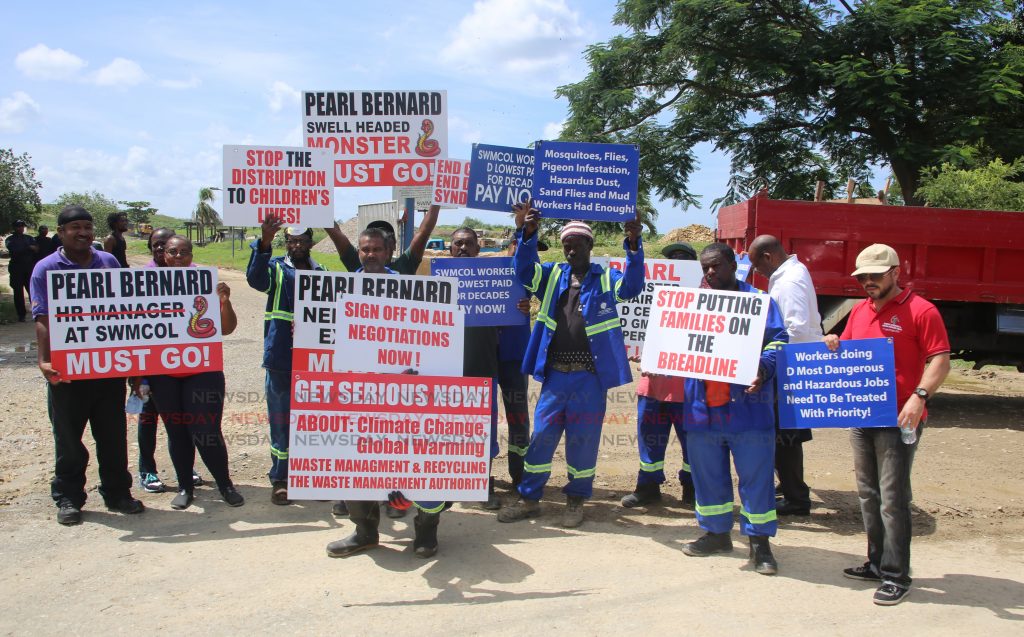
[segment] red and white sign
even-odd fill
[[[486,501],[490,459],[491,379],[293,371],[289,457],[289,498],[304,500],[386,500],[389,492],[397,490],[412,501]]]
[[[132,268],[128,269],[61,270],[49,271],[48,298],[51,363],[67,380],[218,371],[223,369],[220,305],[216,292],[217,272],[215,268]]]
[[[667,259],[644,259],[645,285],[643,292],[635,297],[617,304],[617,309],[626,347],[627,356],[638,356],[642,353],[644,344],[647,338],[647,327],[650,309],[653,299],[653,290],[655,285],[675,285],[687,287],[699,287],[702,276],[702,271],[699,262]],[[591,262],[624,272],[626,265],[625,257],[594,257]]]
[[[306,147],[330,151],[338,162],[335,168],[335,186],[432,185],[432,168],[435,159],[448,157],[447,91],[305,91],[303,95],[303,134]]]
[[[754,381],[757,375],[770,299],[766,294],[656,285],[651,293],[653,297],[647,328],[647,338],[641,360],[642,372],[720,381],[747,385]]]
[[[333,155],[327,150],[291,147],[225,145],[223,151],[223,175],[224,193],[223,216],[225,225],[244,226],[259,226],[268,214],[274,214],[288,225],[303,227],[331,227],[334,222],[334,210]]]
[[[466,206],[467,196],[469,185],[469,176],[470,164],[469,160],[445,159],[440,159],[436,161],[433,185],[432,203],[443,208],[458,208]]]

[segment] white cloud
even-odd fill
[[[301,96],[299,91],[283,81],[274,81],[270,89],[269,100],[269,106],[272,112],[278,112],[287,107],[299,104]]]
[[[198,88],[201,84],[201,80],[197,77],[193,75],[187,80],[171,80],[167,79],[159,81],[159,85],[165,88],[176,90],[184,90]]]
[[[118,56],[109,64],[98,71],[93,79],[94,83],[100,86],[133,86],[139,84],[149,78],[138,63]]]
[[[74,78],[87,64],[83,59],[62,49],[52,49],[41,43],[18,54],[15,59],[15,66],[25,75],[34,79],[50,80],[69,79]]]
[[[547,140],[557,140],[561,133],[565,123],[564,121],[560,122],[550,122],[545,125],[542,134],[542,139]]]
[[[441,60],[461,71],[508,81],[508,75],[527,76],[554,72],[558,77],[565,73],[572,57],[577,56],[587,32],[581,25],[579,14],[569,8],[564,0],[482,0],[475,3],[472,11],[460,21],[449,43],[440,53]]]
[[[40,107],[29,95],[21,91],[17,91],[11,96],[0,99],[0,131],[17,133],[23,131],[27,125],[37,118],[40,112]]]
[[[466,120],[456,115],[449,115],[448,121],[449,145],[451,145],[456,139],[463,144],[470,144],[480,142],[482,137],[481,130],[476,126],[471,124]]]

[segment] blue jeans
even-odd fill
[[[912,495],[910,475],[914,456],[923,430],[923,421],[918,429],[918,442],[912,445],[902,443],[899,429],[895,427],[877,428],[851,428],[851,436],[858,493],[864,526],[868,537],[867,558],[872,568],[886,581],[907,589],[911,585],[910,568],[910,550],[912,523],[910,506]]]
[[[272,482],[287,481],[288,473],[289,427],[290,420],[291,372],[266,369],[265,387],[271,443],[271,466],[268,476]]]

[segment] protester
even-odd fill
[[[774,423],[772,382],[775,374],[777,347],[789,340],[776,302],[768,297],[769,306],[757,375],[748,386],[708,380],[686,379],[684,416],[687,448],[693,471],[697,520],[705,535],[682,548],[687,555],[700,557],[732,551],[731,531],[733,524],[733,485],[729,464],[731,454],[739,481],[741,534],[750,537],[750,558],[757,573],[771,575],[777,574],[778,566],[770,547],[769,538],[776,534],[777,522],[773,485]],[[707,287],[717,290],[759,294],[757,289],[736,279],[736,258],[732,249],[723,243],[712,243],[701,250],[700,261]]]
[[[426,246],[436,225],[440,209],[439,205],[432,205],[424,216],[410,243],[409,247],[396,258],[392,258],[397,246],[395,234],[385,227],[384,222],[373,222],[367,227],[381,230],[385,239],[384,249],[387,256],[384,265],[396,273],[404,275],[415,275],[421,264]],[[347,255],[356,253],[349,239],[339,229],[336,244],[340,252],[344,249]],[[359,267],[358,263],[359,257],[355,256],[357,264],[349,269],[354,270]]]
[[[779,239],[771,235],[760,235],[751,242],[749,252],[751,266],[768,280],[768,293],[778,306],[785,324],[790,343],[819,342],[822,337],[821,322],[815,289],[808,269],[797,257],[786,253]],[[782,499],[776,503],[777,516],[809,515],[811,506],[810,491],[804,479],[803,460],[803,443],[812,439],[811,429],[780,429],[778,423],[778,410],[776,410],[776,438],[775,463]]]
[[[157,409],[165,425],[170,456],[178,478],[178,492],[171,502],[171,507],[177,510],[187,509],[194,500],[193,468],[197,451],[214,478],[221,496],[229,506],[238,507],[244,505],[244,499],[234,486],[229,473],[227,448],[221,429],[225,388],[225,379],[223,371],[167,374],[148,377]],[[166,267],[191,267],[193,258],[193,247],[190,239],[176,234],[166,241],[164,253]],[[230,335],[237,326],[237,319],[230,300],[230,287],[222,281],[215,288],[220,301],[221,335]]]
[[[895,359],[896,399],[900,409],[896,427],[850,429],[857,485],[863,521],[868,541],[865,565],[844,569],[844,577],[880,583],[872,599],[876,605],[896,605],[906,598],[912,583],[910,572],[910,547],[912,532],[911,499],[911,467],[927,417],[926,403],[939,388],[950,370],[950,346],[941,315],[933,304],[900,285],[900,261],[895,249],[883,244],[874,244],[864,249],[857,257],[853,274],[868,296],[852,309],[842,336],[826,335],[825,342],[833,352],[841,347],[840,341],[870,338],[892,338]],[[903,442],[900,429],[913,432],[913,442]]]
[[[13,299],[16,312],[19,322],[25,322],[28,314],[25,303],[25,295],[29,290],[29,284],[36,258],[38,247],[32,237],[25,234],[26,224],[24,220],[16,220],[13,225],[13,232],[5,239],[5,245],[10,259],[8,268],[10,284],[13,292]]]
[[[49,232],[48,226],[42,225],[37,228],[37,234],[35,241],[37,248],[34,258],[36,262],[50,255],[59,247],[59,243],[55,241],[53,237],[48,236]]]
[[[81,439],[88,421],[95,442],[100,480],[99,492],[109,510],[129,514],[142,513],[145,507],[131,495],[131,476],[127,467],[127,426],[125,410],[126,386],[124,378],[107,378],[70,381],[52,366],[50,356],[48,290],[48,271],[55,270],[115,268],[120,266],[112,255],[96,251],[92,246],[95,237],[92,215],[81,206],[67,206],[57,215],[58,233],[63,247],[36,264],[31,277],[32,312],[36,328],[39,367],[47,383],[48,412],[53,429],[55,446],[55,476],[51,483],[51,495],[58,508],[57,521],[63,525],[78,525],[82,519],[81,510],[86,501],[85,485],[89,454]]]
[[[349,517],[357,528],[351,535],[328,544],[326,550],[329,557],[346,557],[379,545],[380,504],[375,501],[358,501],[350,500],[345,502]],[[390,493],[387,507],[390,517],[395,517],[391,510],[403,512],[414,505],[418,510],[414,520],[414,552],[418,557],[428,558],[436,554],[438,547],[437,533],[441,512],[452,505],[445,502],[433,501],[409,501],[398,491]],[[387,233],[379,228],[367,228],[358,236],[358,252],[362,265],[357,271],[370,274],[398,274],[386,265],[389,261]]]
[[[129,267],[126,251],[126,242],[122,235],[129,230],[129,223],[126,213],[122,212],[116,212],[108,214],[107,223],[110,233],[104,242],[104,251],[114,255],[122,268]]]
[[[524,478],[517,488],[520,498],[498,512],[500,522],[512,522],[539,515],[544,486],[550,476],[552,458],[564,431],[566,435],[565,452],[569,482],[563,490],[568,502],[561,523],[569,529],[583,523],[583,503],[591,496],[606,405],[606,390],[632,381],[616,306],[617,302],[634,297],[643,290],[644,279],[641,225],[635,221],[625,223],[626,272],[590,264],[593,236],[590,226],[581,222],[568,222],[559,233],[567,263],[539,263],[537,237],[541,215],[527,202],[515,206],[518,246],[513,260],[517,276],[529,292],[542,300],[522,368],[543,384],[534,417],[535,429],[524,460]]]
[[[268,473],[271,484],[271,502],[277,505],[290,505],[287,485],[291,384],[295,271],[300,270],[326,270],[309,255],[313,245],[311,228],[297,233],[285,232],[286,256],[272,258],[272,241],[283,225],[283,220],[272,214],[267,214],[261,226],[261,238],[251,243],[252,252],[246,271],[247,283],[255,289],[268,295],[264,320],[264,354],[262,367],[266,370],[265,387],[271,442],[271,467]],[[351,251],[343,250],[344,240],[336,223],[332,228],[325,229],[333,241],[345,268],[359,267],[351,259]]]
[[[623,497],[620,502],[623,507],[630,508],[643,506],[660,501],[662,496],[660,485],[665,482],[664,464],[670,433],[674,429],[682,450],[682,465],[678,477],[682,490],[681,502],[684,508],[693,508],[695,502],[693,482],[686,444],[686,437],[683,420],[683,403],[685,399],[684,378],[675,376],[643,373],[637,384],[637,433],[640,462],[636,486],[633,492]],[[697,259],[696,251],[688,243],[674,243],[663,248],[662,253],[666,258],[684,261],[693,261]],[[631,357],[632,362],[639,362],[640,356]]]

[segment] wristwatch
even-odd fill
[[[926,401],[929,399],[929,395],[928,391],[921,387],[917,387],[913,393],[915,394],[923,400]]]

